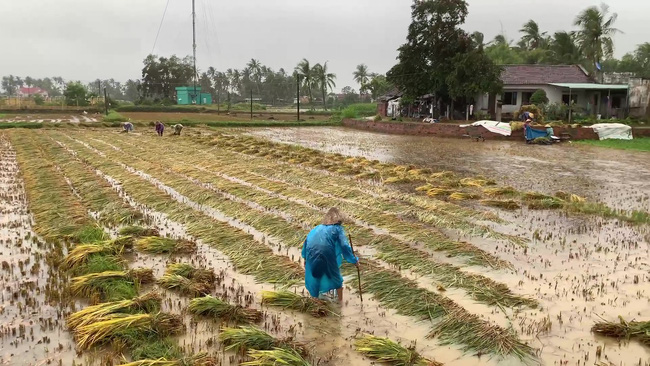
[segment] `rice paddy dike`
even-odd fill
[[[475,177],[413,165],[401,165],[330,153],[212,129],[191,128],[182,136],[156,137],[153,133],[122,134],[101,130],[17,130],[0,133],[2,225],[2,329],[0,362],[10,364],[112,365],[223,365],[263,365],[276,360],[291,360],[291,365],[367,365],[389,354],[410,364],[481,365],[559,364],[650,365],[650,352],[643,334],[648,318],[649,248],[648,213],[640,209],[625,211],[583,198],[579,192],[537,193],[498,185],[489,177]],[[351,218],[345,225],[361,258],[363,303],[359,301],[355,268],[345,265],[345,305],[311,301],[303,288],[303,263],[299,251],[307,233],[332,205],[340,208]]]

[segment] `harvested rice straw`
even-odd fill
[[[165,274],[178,275],[196,281],[203,282],[212,284],[216,281],[216,277],[213,271],[208,269],[196,268],[189,264],[183,263],[175,263],[173,264],[169,264],[166,270]]]
[[[483,189],[483,193],[489,196],[494,197],[496,196],[511,195],[517,192],[516,191],[513,187],[497,187],[493,188],[487,188]]]
[[[480,197],[476,194],[463,192],[455,192],[450,195],[449,196],[450,199],[455,200],[462,200],[477,199]]]
[[[292,349],[277,348],[272,350],[250,350],[247,355],[253,359],[239,364],[243,366],[276,366],[280,365],[293,366],[311,366],[311,364],[302,357],[299,353]]]
[[[157,282],[161,287],[173,290],[176,290],[184,294],[195,297],[209,294],[212,290],[213,286],[209,283],[184,277],[180,275],[168,274],[164,274]]]
[[[155,292],[150,292],[134,299],[128,300],[109,302],[87,307],[70,315],[67,319],[67,326],[72,329],[92,323],[104,320],[111,314],[139,311],[148,312],[152,312],[159,311],[162,299],[161,295]]]
[[[79,327],[75,329],[75,336],[77,343],[77,347],[79,351],[87,350],[93,346],[105,343],[120,336],[124,331],[135,332],[141,332],[145,335],[150,333],[154,333],[163,336],[171,335],[180,333],[184,328],[183,320],[180,316],[171,314],[161,313],[155,314],[113,315],[111,319],[104,320]]]
[[[126,271],[109,271],[97,273],[92,273],[82,276],[72,278],[70,289],[75,296],[91,297],[102,283],[116,279],[122,279],[135,282],[144,283],[149,283],[153,282],[154,278],[152,269],[139,268]]]
[[[517,201],[511,200],[489,200],[485,199],[487,200],[481,200],[480,203],[487,206],[496,207],[511,210],[519,209],[521,207],[519,203]]]
[[[262,296],[262,304],[281,307],[287,309],[291,309],[310,314],[316,317],[323,317],[332,313],[326,301],[302,296],[289,291],[282,290],[277,292],[271,291],[263,291]]]
[[[465,178],[460,180],[460,182],[461,186],[468,187],[482,187],[486,185],[490,185],[495,183],[494,182],[486,179],[478,178]]]
[[[412,180],[408,177],[393,176],[388,178],[383,181],[386,184],[395,184],[410,183],[411,181]]]
[[[204,297],[191,299],[188,308],[188,312],[198,315],[220,318],[228,322],[243,323],[255,323],[261,321],[263,317],[263,313],[255,309],[246,308],[236,305],[232,305],[220,299],[208,295]]]
[[[149,228],[138,226],[126,226],[119,230],[119,235],[126,236],[138,237],[153,236],[159,236],[159,231],[154,228]]]
[[[205,353],[199,353],[199,354],[178,360],[168,360],[164,359],[150,360],[141,360],[123,364],[118,366],[216,366],[220,364],[215,358],[209,356]]]
[[[434,188],[431,184],[425,184],[425,185],[417,187],[416,190],[416,191],[421,192],[425,192],[430,190]]]
[[[63,270],[69,270],[77,267],[86,262],[91,255],[100,253],[117,256],[121,255],[126,250],[132,248],[133,242],[132,238],[128,237],[123,237],[112,240],[89,244],[76,245],[65,258],[61,265]]]
[[[394,342],[387,338],[378,337],[371,335],[365,335],[355,340],[355,346],[357,351],[370,358],[396,366],[442,366],[442,364],[422,357],[416,352],[414,348],[406,348]]]
[[[427,195],[431,197],[443,196],[447,196],[453,193],[453,191],[448,189],[440,188],[432,188],[434,189],[430,189],[427,191]]]
[[[140,251],[147,253],[154,254],[183,253],[190,253],[196,251],[197,247],[196,243],[194,242],[182,239],[173,239],[154,236],[139,238],[135,243],[135,247]]]
[[[277,348],[292,349],[303,355],[308,354],[304,344],[295,341],[291,338],[281,339],[277,339],[260,329],[252,326],[241,326],[236,328],[230,328],[226,327],[221,329],[219,336],[220,341],[226,346],[225,351],[232,350],[238,354],[250,349],[261,350],[271,350]]]
[[[609,322],[605,321],[597,323],[592,327],[592,332],[605,336],[621,339],[635,339],[645,345],[650,346],[650,321],[644,321],[640,322],[634,321],[625,321],[623,317],[619,315],[619,322]]]

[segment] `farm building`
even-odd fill
[[[212,97],[210,93],[201,93],[201,87],[195,87],[189,86],[187,87],[177,87],[175,88],[177,95],[177,103],[180,105],[191,105],[195,104],[206,105],[212,104]],[[196,99],[200,96],[199,100]]]
[[[504,86],[503,94],[495,98],[502,101],[502,114],[513,114],[523,105],[530,104],[530,99],[535,91],[540,89],[545,91],[550,103],[562,104],[574,103],[588,115],[600,115],[604,118],[614,117],[623,118],[627,115],[628,101],[628,84],[604,84],[596,83],[581,66],[575,65],[506,65],[502,74],[502,79]],[[490,97],[486,94],[476,97],[475,110],[481,110],[487,112],[490,108]]]

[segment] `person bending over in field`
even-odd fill
[[[163,136],[164,131],[165,127],[163,123],[159,121],[156,121],[155,124],[155,129],[157,133],[159,136]]]
[[[339,303],[343,301],[343,280],[340,271],[343,259],[358,266],[359,260],[354,255],[342,226],[343,216],[337,208],[331,208],[325,216],[322,223],[310,231],[303,245],[302,256],[305,260],[305,285],[311,296],[316,298],[322,294],[336,289]]]
[[[181,134],[182,128],[183,130],[183,125],[181,124],[176,124],[172,126],[174,130],[174,131],[173,135],[177,135],[180,136]]]
[[[133,124],[130,122],[127,122],[123,123],[123,132],[126,133],[132,132],[134,129]]]

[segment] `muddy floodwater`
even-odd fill
[[[196,253],[154,254],[136,250],[123,256],[128,268],[151,268],[155,278],[161,278],[172,262],[181,262],[215,271],[217,279],[209,292],[233,304],[260,310],[264,319],[257,325],[279,339],[290,337],[308,345],[314,366],[379,365],[356,351],[352,345],[359,334],[374,334],[414,345],[420,354],[449,366],[542,365],[650,366],[650,347],[635,340],[620,340],[595,335],[591,330],[595,322],[624,320],[650,321],[650,229],[648,224],[631,224],[594,215],[569,214],[560,210],[532,210],[526,205],[511,211],[482,206],[479,199],[458,202],[431,200],[448,208],[482,213],[467,217],[468,229],[453,225],[452,214],[434,225],[423,225],[410,212],[440,213],[433,208],[410,205],[393,197],[418,197],[408,185],[389,185],[313,168],[301,163],[277,161],[280,154],[259,156],[262,144],[240,150],[225,143],[244,134],[283,143],[297,144],[323,151],[455,172],[460,176],[484,176],[522,191],[570,192],[618,209],[650,211],[650,153],[618,151],[568,143],[552,146],[532,146],[516,141],[477,141],[380,134],[342,128],[227,129],[189,128],[183,136],[154,137],[154,133],[112,134],[96,130],[36,131],[30,141],[0,136],[0,315],[0,365],[116,365],[126,361],[106,348],[77,353],[75,341],[64,323],[67,315],[88,305],[86,300],[56,301],[69,280],[46,260],[53,247],[35,233],[38,222],[31,213],[38,207],[28,193],[30,167],[39,165],[18,163],[17,153],[28,151],[24,145],[37,143],[48,152],[62,177],[82,208],[91,194],[78,182],[91,183],[110,200],[142,215],[140,224],[156,229],[163,236],[197,243]],[[440,337],[429,338],[432,323],[399,312],[370,289],[359,299],[354,276],[345,278],[344,304],[332,304],[332,316],[321,318],[261,304],[261,292],[276,289],[284,283],[242,264],[224,241],[250,241],[248,256],[256,258],[253,249],[264,254],[257,267],[285,262],[287,272],[304,264],[299,246],[291,244],[291,234],[309,232],[312,214],[318,218],[334,204],[348,208],[353,217],[346,225],[354,238],[357,255],[426,291],[444,297],[479,321],[509,332],[534,350],[530,358],[503,357],[461,349],[465,344],[444,344]],[[207,351],[221,366],[236,365],[248,358],[225,350],[218,338],[223,322],[190,315],[187,309],[191,297],[150,283],[140,288],[140,294],[152,290],[162,293],[162,310],[183,317],[186,332],[172,338],[187,355]],[[461,249],[467,245],[511,265],[501,267],[466,261],[465,256],[429,249],[424,242],[437,235]],[[453,281],[433,276],[436,266],[406,266],[417,261],[455,266]],[[513,292],[479,292],[467,283],[481,275],[481,287],[495,289],[490,280]],[[114,239],[120,228],[96,221]],[[341,185],[339,191],[325,189],[323,181]],[[426,231],[414,239],[403,228]],[[362,277],[382,272],[362,266]],[[373,207],[388,204],[394,215]],[[495,296],[522,299],[516,305]],[[289,287],[304,296],[303,285]],[[403,263],[389,261],[391,256],[402,256]],[[385,248],[375,242],[397,243]],[[94,218],[100,213],[89,210],[88,215]],[[385,197],[378,192],[396,193]]]
[[[560,191],[574,192],[593,200],[605,202],[614,208],[650,210],[650,153],[607,149],[570,143],[548,146],[527,145],[522,141],[494,141],[476,142],[472,140],[439,138],[427,136],[407,136],[376,133],[338,127],[308,127],[304,128],[241,129],[247,133],[280,142],[297,144],[326,151],[396,163],[422,165],[439,170],[448,170],[473,175],[483,175],[496,180],[501,184],[512,186],[520,190],[531,190],[550,194]]]

